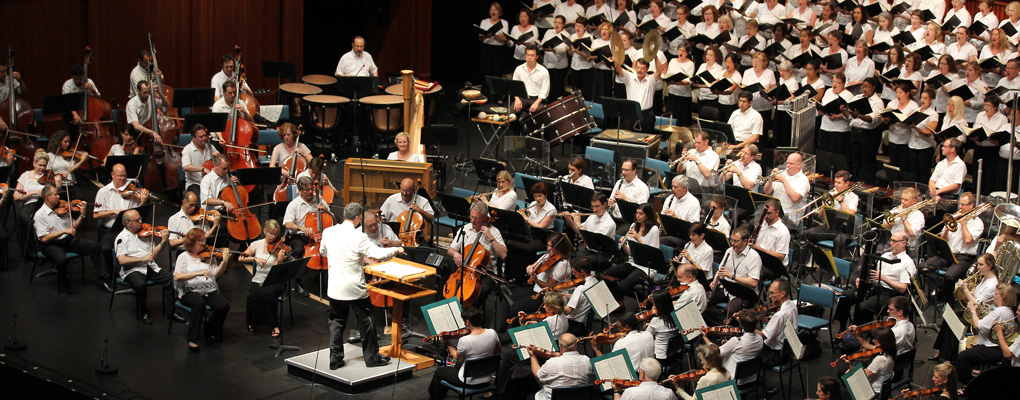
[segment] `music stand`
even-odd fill
[[[485,76],[486,82],[489,88],[489,94],[495,96],[506,96],[508,108],[514,103],[512,97],[529,98],[526,87],[522,81],[491,76]]]
[[[282,284],[285,293],[290,293],[289,283],[296,279],[300,271],[304,269],[311,258],[306,257],[275,265],[271,268],[262,285],[269,285]],[[281,326],[279,334],[279,343],[268,346],[276,350],[274,357],[279,357],[285,351],[300,351],[301,347],[285,345],[284,336],[284,331]]]
[[[526,194],[526,198],[529,203],[534,200],[531,189],[534,184],[544,181],[541,179],[536,179],[535,177],[523,175],[521,177],[524,187]]]
[[[81,109],[84,102],[84,93],[80,92],[78,93],[71,93],[59,95],[53,95],[44,97],[43,110],[43,114],[52,114],[59,113],[68,114],[72,111],[77,111]]]
[[[506,169],[505,163],[490,159],[480,158],[476,159],[472,159],[478,180],[478,184],[492,187],[496,187],[497,185],[496,177],[499,172]]]
[[[124,165],[128,178],[138,178],[138,180],[144,179],[144,174],[145,172],[143,168],[147,167],[149,156],[148,154],[132,154],[134,155],[114,156],[107,156],[105,168],[108,175],[116,164]]]
[[[639,204],[620,199],[616,199],[616,205],[619,209],[621,214],[622,219],[629,224],[634,224],[634,217],[639,205]]]
[[[728,279],[720,279],[719,282],[721,282],[723,286],[729,294],[747,301],[757,301],[759,297],[753,288],[748,287],[744,285]]]
[[[711,228],[707,228],[706,231],[705,242],[715,251],[724,251],[731,247],[730,246],[728,239],[725,234],[715,229]]]
[[[816,150],[818,163],[821,164],[816,167],[816,172],[824,174],[834,173],[843,170],[850,171],[849,163],[845,155],[824,151],[826,150]]]
[[[9,182],[11,175],[13,171],[14,165],[8,165],[6,166],[0,167],[0,182]]]
[[[600,101],[603,108],[604,121],[613,118],[617,118],[616,130],[617,128],[615,153],[617,157],[622,158],[619,130],[622,130],[622,122],[624,119],[631,120],[640,120],[641,116],[640,104],[632,100],[604,97]],[[621,163],[623,162],[617,162],[617,169]],[[614,173],[619,174],[618,168]]]
[[[692,223],[675,217],[663,214],[659,214],[662,230],[665,235],[675,237],[681,239],[685,242],[689,241],[689,234],[692,224]]]
[[[563,196],[564,202],[573,206],[583,212],[591,212],[590,204],[595,192],[594,190],[589,188],[562,181],[558,181],[557,183]]]
[[[278,82],[277,97],[277,104],[282,104],[281,94],[282,80],[284,78],[295,80],[297,79],[296,64],[289,62],[268,61],[264,60],[262,62],[263,78],[277,78]]]
[[[770,200],[775,200],[778,202],[779,200],[775,197],[762,193],[751,191],[749,193],[752,198],[757,210],[757,204],[763,204]]]
[[[829,207],[823,207],[824,212],[825,222],[828,229],[834,232],[847,234],[848,235],[853,235],[856,224],[856,216],[846,212]]]
[[[780,276],[787,276],[788,274],[785,267],[783,263],[780,259],[760,250],[756,250],[758,253],[762,262],[762,271],[776,271],[781,272]],[[773,278],[778,280],[778,276]]]
[[[337,76],[336,89],[339,95],[349,98],[356,101],[360,98],[375,92],[374,88],[376,87],[377,78],[372,76]]]
[[[183,132],[191,132],[195,124],[201,124],[210,132],[222,132],[226,130],[226,127],[229,116],[227,113],[191,113],[184,116]]]
[[[516,212],[495,208],[490,209],[496,213],[498,218],[493,224],[503,235],[504,239],[507,239],[527,243],[529,238],[527,234],[530,230],[530,226],[525,221],[523,216]]]
[[[231,171],[231,174],[237,177],[241,185],[271,185],[275,186],[279,184],[281,175],[282,167],[259,167],[253,168],[240,169]]]
[[[734,185],[726,182],[724,189],[724,195],[733,198],[737,200],[737,204],[733,207],[736,208],[752,211],[756,209],[752,195],[750,190],[738,185]]]
[[[660,248],[633,241],[628,241],[628,243],[634,263],[638,265],[650,268],[663,275],[668,275],[670,264],[666,261]]]
[[[925,241],[929,254],[931,254],[939,256],[946,260],[950,261],[949,265],[958,263],[958,262],[947,241],[940,236],[928,232],[924,232]]]
[[[611,260],[621,258],[620,245],[612,238],[603,234],[582,229],[580,229],[581,236],[583,237],[586,247],[591,250],[604,254]]]
[[[441,202],[449,217],[459,222],[465,223],[469,221],[470,204],[468,200],[462,197],[441,193]],[[464,224],[459,224],[453,228],[458,228]]]
[[[726,136],[727,143],[736,143],[735,137],[732,128],[732,126],[727,123],[707,120],[699,118],[696,118],[700,129],[704,131],[718,132]]]

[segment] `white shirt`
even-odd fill
[[[268,251],[267,243],[265,237],[252,243],[249,247],[253,252],[254,257],[265,261],[265,263],[261,265],[257,262],[252,262],[252,272],[253,270],[252,282],[261,285],[263,284],[271,269],[278,262],[277,257],[278,251],[271,254]]]
[[[652,108],[655,91],[655,86],[659,79],[652,75],[646,75],[644,79],[639,79],[637,74],[624,70],[623,73],[624,83],[626,87],[627,99],[635,101],[639,103],[641,110],[648,110]]]
[[[764,344],[773,350],[780,351],[786,339],[784,329],[787,321],[791,322],[795,328],[797,326],[798,312],[796,304],[793,300],[786,300],[780,307],[763,329],[762,332],[765,336]]]
[[[486,329],[481,335],[465,335],[458,340],[457,347],[458,354],[463,355],[465,360],[470,360],[482,358],[496,353],[499,342],[497,333],[492,329]],[[464,367],[462,365],[458,372],[458,378],[464,382],[473,385],[485,383],[491,381],[489,376],[466,379],[464,377]]]
[[[727,123],[732,126],[734,137],[737,143],[741,143],[756,135],[761,135],[763,132],[763,120],[759,112],[754,109],[749,107],[746,112],[739,108],[734,111],[730,116]]]
[[[182,152],[182,165],[191,165],[202,166],[207,161],[212,160],[215,155],[219,153],[215,148],[207,143],[204,150],[199,150],[193,142],[185,146]],[[196,171],[192,172],[184,171],[187,186],[198,184],[202,181],[203,175],[203,171]]]
[[[317,207],[300,196],[291,200],[286,209],[282,224],[289,222],[293,223],[299,226],[303,226],[305,217],[310,213],[314,213],[317,209]],[[320,199],[321,204],[328,206],[324,199]],[[291,230],[291,233],[297,233],[298,231]],[[386,224],[380,224],[381,227]]]
[[[381,240],[385,238],[389,239],[391,243],[400,241],[399,237],[395,233],[387,224],[383,223],[384,224],[379,224],[379,229],[376,236],[373,237],[372,235],[367,233],[371,242],[376,245],[381,247],[383,246]]]
[[[223,97],[223,84],[229,80],[233,78],[225,74],[221,68],[211,79],[210,83],[211,87],[215,89],[215,96],[221,98]],[[243,86],[243,89],[250,90],[246,82]]]
[[[44,185],[39,183],[38,177],[34,174],[33,170],[29,170],[22,173],[19,177],[17,181],[27,193],[43,189]],[[24,201],[26,205],[40,200],[41,198],[39,194],[32,194],[27,196]]]
[[[893,331],[897,347],[897,355],[902,354],[914,348],[915,330],[913,323],[906,319],[904,320],[898,320],[891,329]]]
[[[962,60],[969,61],[971,56],[977,57],[978,53],[977,49],[969,43],[964,43],[961,49],[958,43],[946,46],[946,54],[950,55],[954,60]]]
[[[876,94],[867,99],[872,111],[870,114],[863,114],[871,117],[872,121],[868,122],[860,118],[855,118],[851,121],[849,126],[852,128],[858,128],[868,130],[874,129],[881,125],[882,121],[880,113],[885,107],[880,97]],[[854,96],[853,101],[856,101],[863,98],[863,94]]]
[[[184,234],[194,228],[202,229],[203,231],[207,229],[205,220],[203,218],[202,222],[196,223],[192,221],[188,215],[182,210],[180,210],[168,219],[167,226],[168,230],[170,231],[171,239],[183,239]]]
[[[882,257],[888,259],[899,259],[900,262],[893,264],[889,264],[883,261],[879,262],[878,270],[887,278],[898,283],[909,283],[911,278],[915,275],[917,271],[914,263],[905,250],[897,255],[894,255],[890,252],[883,253]],[[880,284],[887,289],[893,289],[885,281]]]
[[[529,70],[526,63],[518,66],[515,70],[512,79],[524,82],[529,97],[537,97],[544,100],[548,98],[550,87],[550,79],[548,71],[545,67],[537,63],[534,68]]]
[[[678,199],[674,195],[670,195],[665,202],[665,209],[673,210],[675,218],[690,222],[698,222],[700,218],[701,204],[699,200],[692,194],[688,191],[684,196]]]
[[[807,194],[811,187],[811,183],[801,170],[797,174],[791,176],[787,170],[780,173],[787,174],[787,181],[797,194],[801,196],[799,201],[793,202],[787,193],[785,186],[782,182],[776,181],[771,182],[773,191],[773,196],[779,199],[782,208],[784,212],[790,219],[795,220],[800,217],[800,213],[793,212],[803,207],[807,202]]]
[[[213,273],[218,266],[215,257],[204,259],[194,257],[188,252],[183,252],[179,254],[174,267],[176,273],[184,274],[210,270],[209,278],[202,275],[197,276],[181,282],[177,281],[178,295],[181,296],[190,292],[196,292],[203,295],[214,292],[218,290],[218,285],[216,277]]]
[[[948,21],[955,15],[960,22],[957,26],[960,27],[967,27],[971,25],[972,19],[971,15],[966,7],[962,7],[958,10],[951,7],[946,13],[943,21]]]
[[[124,229],[117,236],[114,243],[114,250],[117,257],[122,255],[135,258],[142,257],[153,253],[155,245],[153,242],[154,235],[149,238],[144,240],[136,234]],[[139,262],[131,264],[120,264],[122,268],[119,272],[121,278],[125,278],[129,273],[136,272],[146,275],[148,267],[157,273],[162,270],[154,260],[147,262]]]
[[[891,227],[890,232],[893,233],[906,230],[903,222],[905,219],[910,225],[915,234],[914,241],[916,241],[916,238],[921,236],[919,232],[923,229],[925,220],[922,212],[918,210],[914,210],[907,215],[906,218],[898,218]],[[894,209],[900,209],[900,206]]]
[[[897,122],[890,124],[889,133],[889,141],[896,144],[908,144],[909,141],[912,134],[913,129],[905,124]],[[906,115],[910,115],[918,109],[918,105],[912,100],[904,107],[901,109],[898,99],[894,99],[888,103],[887,108],[900,110],[900,112]]]
[[[666,387],[660,385],[655,382],[648,381],[646,382],[642,382],[637,386],[625,389],[621,396],[621,400],[676,400],[674,392]]]
[[[590,360],[587,356],[581,355],[576,351],[567,351],[556,357],[551,358],[543,364],[536,375],[537,379],[542,386],[542,390],[535,393],[535,400],[546,400],[551,399],[552,389],[582,385],[588,383],[593,371]]]
[[[499,230],[494,227],[489,227],[489,231],[494,238],[491,242],[483,235],[479,237],[481,233],[475,230],[472,224],[466,224],[461,229],[460,234],[456,235],[451,243],[449,247],[461,253],[465,263],[469,258],[471,254],[466,254],[466,250],[471,250],[478,237],[478,245],[489,251],[490,259],[488,265],[484,268],[491,273],[496,273],[496,265],[497,257],[492,247],[492,242],[495,242],[505,247],[505,243]]]
[[[129,95],[129,99],[136,97],[137,86],[138,82],[144,81],[148,80],[149,76],[147,71],[142,67],[136,63],[129,76],[130,86]]]
[[[667,72],[671,73],[674,71],[681,71],[684,75],[693,76],[696,68],[694,62],[690,60],[682,62],[677,58],[670,60],[667,68]],[[669,85],[668,89],[670,95],[685,97],[692,97],[692,88],[690,84],[684,85],[677,85]],[[687,82],[691,81],[688,77]]]
[[[546,68],[559,69],[566,69],[569,65],[570,59],[567,53],[567,49],[568,47],[566,43],[561,43],[554,47],[552,52],[546,50],[543,54],[542,63]],[[558,33],[553,29],[546,30],[546,32],[542,42],[544,43],[557,36],[570,34],[565,30]]]
[[[610,198],[614,198],[617,191],[625,194],[631,203],[640,204],[647,202],[649,198],[649,190],[647,184],[636,177],[629,182],[622,179],[617,182],[609,197]],[[621,218],[620,209],[619,207],[613,207],[612,216],[619,218]]]
[[[629,331],[622,339],[621,337],[613,346],[612,351],[617,351],[621,349],[626,349],[631,361],[632,365],[640,365],[640,361],[646,358],[654,358],[654,338],[648,331]]]
[[[714,171],[719,166],[720,160],[718,155],[709,147],[703,152],[699,151],[695,148],[688,150],[688,153],[696,156],[698,160],[710,171]],[[710,183],[710,177],[706,177],[702,174],[701,170],[696,162],[692,160],[684,162],[685,168],[685,175],[692,179],[696,180],[702,187]]]
[[[34,214],[34,226],[37,237],[42,238],[51,233],[71,228],[71,219],[67,216],[61,216],[44,203]],[[68,237],[68,234],[63,234],[53,240],[59,240]]]
[[[995,289],[998,283],[998,278],[985,278],[976,286],[973,292],[973,295],[976,300],[983,303],[992,304],[994,299]]]
[[[491,207],[499,208],[504,210],[511,211],[516,208],[517,194],[515,190],[511,189],[502,195],[498,191],[492,194],[489,201]]]
[[[140,205],[141,201],[134,196],[131,196],[126,199],[122,197],[119,191],[124,189],[128,186],[130,182],[118,188],[113,186],[113,181],[98,190],[96,195],[94,211],[101,211],[124,210],[136,207]],[[104,227],[111,228],[114,224],[117,214],[113,214],[101,222]]]
[[[567,24],[573,24],[576,20],[578,16],[584,15],[585,11],[583,6],[577,2],[572,5],[568,5],[566,1],[564,1],[557,5],[553,15],[562,15],[564,18]]]
[[[139,97],[135,96],[128,101],[125,111],[127,123],[130,124],[137,121],[139,123],[144,125],[151,118],[150,105],[151,99],[147,99],[145,102],[141,101]]]
[[[852,213],[856,213],[858,209],[859,201],[859,197],[855,192],[850,191],[843,194],[843,199],[840,203],[838,209],[848,212]]]
[[[410,209],[411,201],[404,202],[402,198],[402,194],[398,192],[391,195],[386,199],[380,208],[386,221],[391,222],[396,222],[400,214]],[[423,196],[412,195],[412,201],[422,210],[430,214],[435,214],[427,199]]]
[[[572,310],[568,317],[572,321],[583,323],[588,313],[591,309],[591,305],[584,293],[584,291],[598,283],[598,279],[594,275],[589,275],[581,285],[573,289],[570,297],[566,305],[568,307]]]
[[[506,45],[514,47],[514,53],[513,55],[514,59],[524,61],[525,59],[525,53],[527,45],[536,43],[539,36],[538,28],[534,25],[532,25],[528,28],[522,31],[520,25],[516,25],[511,29],[508,37],[519,37],[529,32],[532,32],[532,37],[520,43],[511,42],[509,39]]]
[[[770,224],[766,221],[758,235],[757,243],[763,248],[767,250],[776,252],[782,255],[781,260],[785,267],[789,265],[790,259],[789,255],[790,235],[789,230],[783,222],[781,218],[777,218],[775,222]]]
[[[363,51],[361,56],[356,55],[353,49],[343,55],[338,62],[335,75],[352,76],[363,76],[361,77],[373,76],[378,73],[378,69],[372,57],[367,51]],[[485,27],[484,22],[481,26]]]
[[[762,168],[757,162],[753,160],[747,165],[743,164],[743,162],[738,160],[734,164],[744,176],[747,179],[752,182],[756,182],[758,178],[762,176]],[[732,180],[732,184],[738,186],[742,186],[740,178],[737,174],[733,174]]]
[[[844,118],[831,118],[826,114],[821,117],[821,129],[830,132],[849,132],[849,120]],[[854,95],[848,90],[844,90],[837,94],[836,94],[832,88],[826,90],[820,102],[823,106],[835,101],[837,98],[841,98],[848,103],[852,101]],[[820,107],[818,111],[822,111]]]
[[[367,236],[358,229],[349,221],[326,228],[322,234],[320,255],[328,258],[329,278],[327,295],[332,299],[346,301],[362,299],[369,296],[366,286],[363,258],[368,257],[380,260],[387,260],[395,256],[400,247],[384,248],[373,245]]]
[[[732,248],[728,249],[724,255],[724,261],[719,268],[725,267],[737,277],[760,280],[762,262],[759,254],[749,246],[746,246],[743,252],[738,253]],[[727,293],[731,300],[735,297],[731,294]],[[757,294],[757,286],[754,290]]]
[[[740,336],[730,339],[719,347],[720,354],[723,359],[723,366],[727,371],[731,377],[735,377],[737,363],[752,359],[759,355],[763,347],[763,341],[760,335],[753,332],[746,332]],[[744,384],[757,380],[756,375],[742,380],[738,380],[738,384]]]
[[[602,234],[606,236],[613,237],[616,230],[616,225],[610,213],[606,212],[600,217],[597,215],[590,215],[582,224],[581,229],[588,231]]]
[[[412,153],[408,160],[404,160],[407,162],[414,162],[419,163],[424,162],[421,157],[419,153]],[[398,151],[393,151],[387,156],[387,160],[399,160],[399,156]]]
[[[686,249],[694,260],[694,262],[704,270],[707,279],[711,280],[714,275],[713,267],[714,259],[714,250],[705,240],[699,245],[694,245],[693,242],[688,242],[688,246]]]
[[[707,63],[700,63],[695,74],[696,75],[700,74],[705,71],[708,71],[717,79],[722,76],[725,71],[725,68],[717,62],[710,67],[709,68]],[[707,88],[698,88],[698,98],[700,99],[713,100],[718,99],[719,95],[713,93]],[[698,26],[702,26],[700,23]]]
[[[908,144],[908,148],[917,150],[931,148],[935,146],[935,142],[934,135],[922,135],[918,130],[911,129],[911,135]],[[917,125],[926,128],[930,122],[938,120],[938,115],[934,107],[929,107],[928,109],[922,110],[916,110],[924,113],[929,116]]]
[[[725,237],[729,238],[732,228],[730,223],[726,216],[724,215],[714,222],[710,220],[708,224],[708,228],[718,231],[724,234]]]
[[[739,71],[735,71],[731,77],[725,77],[726,70],[718,76],[720,80],[729,80],[734,85],[738,87],[736,90],[735,88],[731,94],[719,94],[718,99],[719,103],[725,105],[736,105],[739,92],[739,86],[742,84],[742,76]]]
[[[677,300],[673,304],[675,310],[691,301],[697,306],[699,313],[704,313],[707,308],[707,294],[703,285],[697,281],[694,281],[687,284],[689,288],[681,293]]]
[[[541,321],[547,323],[549,327],[551,336],[554,338],[558,338],[567,331],[569,324],[567,316],[563,314],[555,314],[545,318]]]
[[[544,202],[543,206],[536,210],[538,202],[534,201],[528,205],[530,212],[530,216],[527,218],[532,222],[539,223],[546,217],[555,215],[557,212],[556,208],[548,201]],[[543,227],[545,229],[549,229],[553,226],[551,221],[549,226]]]
[[[751,68],[744,71],[741,80],[742,86],[749,86],[758,83],[764,88],[771,86],[775,86],[777,83],[775,73],[769,69],[764,69],[760,75],[756,74],[755,69]],[[752,108],[760,112],[771,111],[773,106],[769,100],[763,96],[761,92],[755,91],[752,97]],[[764,41],[759,42],[764,46]]]
[[[667,347],[670,339],[677,334],[677,327],[670,328],[662,318],[657,315],[650,320],[646,329],[647,332],[651,333],[654,338],[654,345],[655,357],[658,359],[665,359],[667,356]],[[667,316],[664,318],[672,318],[671,316]]]
[[[584,187],[590,189],[594,189],[594,184],[592,179],[590,176],[581,174],[576,180],[572,180],[572,179],[569,175],[563,178],[562,181],[572,184]]]
[[[224,188],[228,187],[229,185],[228,177],[221,177],[213,171],[204,176],[200,182],[200,204],[205,204],[205,210],[220,210],[224,207],[221,205],[215,206],[207,204],[207,200],[211,198],[217,198]]]
[[[543,281],[547,281],[551,279],[557,283],[561,283],[567,281],[571,275],[571,269],[569,261],[570,260],[563,258],[548,269],[536,275],[535,279],[535,283],[533,287],[533,292],[538,293],[544,289],[536,282]],[[538,260],[539,263],[546,261],[549,257],[548,253],[544,253]],[[557,335],[553,335],[554,338],[559,336]]]
[[[571,58],[571,69],[578,70],[583,70],[592,68],[595,64],[586,58],[580,51],[575,51]],[[571,41],[580,40],[586,38],[593,39],[591,35],[589,35],[585,32],[579,32],[570,36]],[[583,46],[579,46],[577,50],[583,49]]]
[[[965,221],[968,231],[971,233],[973,240],[969,245],[965,243],[962,230],[958,228],[955,232],[947,230],[948,234],[947,241],[952,251],[956,254],[961,254],[976,255],[979,244],[979,239],[982,235],[984,227],[983,221],[979,218],[969,218]]]
[[[935,182],[935,188],[940,189],[954,184],[958,184],[962,185],[964,179],[967,171],[966,166],[961,157],[956,157],[951,161],[947,158],[942,159],[936,166],[930,179]]]
[[[487,45],[498,46],[503,46],[504,44],[495,39],[495,35],[482,39],[482,43]],[[498,31],[498,33],[507,34],[509,30],[509,25],[507,21],[501,18],[497,23],[501,25],[501,27]],[[489,18],[485,18],[479,23],[479,27],[483,30],[487,30],[496,24],[491,22]]]
[[[885,354],[881,354],[873,359],[866,368],[869,371],[873,374],[869,379],[873,390],[877,393],[880,393],[883,382],[892,376],[893,372],[894,362],[893,358],[889,355]]]
[[[992,330],[992,325],[998,322],[1007,321],[1014,318],[1014,312],[1010,307],[1002,306],[994,307],[985,317],[980,319],[977,325],[979,332],[977,343],[977,345],[989,347],[998,347],[998,343],[990,340],[989,335]]]
[[[771,10],[766,2],[755,4],[751,6],[757,6],[756,18],[760,23],[768,25],[774,25],[780,23],[782,18],[784,18],[787,14],[786,7],[778,2]]]
[[[77,93],[81,93],[85,90],[83,86],[81,87],[75,85],[73,78],[66,80],[62,86],[62,94]],[[97,87],[92,79],[88,79],[88,83],[92,84],[93,88],[97,94],[95,95],[99,96],[99,92]]]

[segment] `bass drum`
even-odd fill
[[[581,93],[574,93],[548,105],[532,114],[522,119],[522,123],[529,136],[540,136],[551,146],[556,146],[578,134],[585,132],[595,127],[596,123],[589,113]]]

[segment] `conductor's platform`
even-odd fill
[[[336,370],[329,370],[329,348],[285,359],[289,373],[315,382],[324,384],[346,393],[357,393],[392,384],[411,377],[416,365],[393,358],[389,365],[371,368],[366,367],[360,346],[345,344],[345,366]]]

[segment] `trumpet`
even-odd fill
[[[992,207],[992,204],[987,202],[979,205],[966,212],[960,211],[953,214],[946,214],[943,219],[946,229],[952,232],[956,232],[959,228],[959,224],[965,220],[974,217],[979,216]]]
[[[758,185],[764,185],[776,179],[779,175],[784,171],[779,169],[774,169],[771,175],[765,176],[761,176],[756,179]]]
[[[909,213],[935,204],[937,202],[933,199],[930,199],[918,202],[912,206],[902,209],[898,207],[893,209],[884,211],[882,217],[883,222],[890,225],[894,224],[897,218],[898,219],[906,217]]]
[[[677,159],[670,161],[668,165],[671,170],[675,168],[680,163],[688,160],[691,155],[692,154],[688,154],[688,148],[684,148],[680,155]]]
[[[712,172],[716,173],[727,172],[727,171],[730,167],[734,165],[735,161],[731,159],[727,160],[726,160],[725,164],[722,165]]]
[[[862,186],[864,182],[855,182],[845,190],[837,190],[835,187],[791,214],[796,214],[810,208],[812,210],[804,214],[794,222],[799,222],[813,214],[823,207],[835,207],[836,203],[836,199],[842,196],[846,193],[851,192]],[[816,204],[820,202],[820,206]]]

